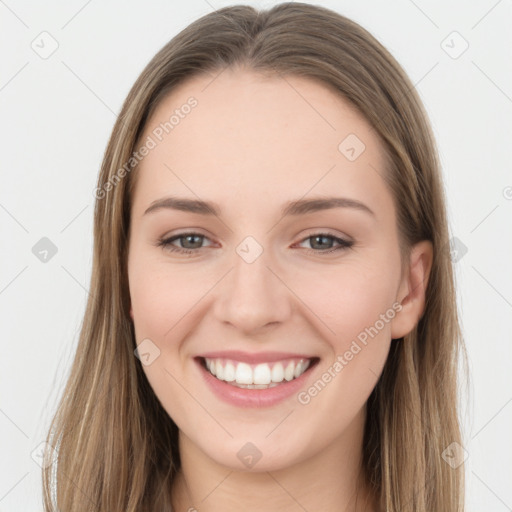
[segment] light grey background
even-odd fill
[[[131,85],[150,58],[172,37],[197,17],[234,2],[196,0],[184,2],[86,1],[17,2],[0,0],[1,71],[0,76],[1,162],[0,215],[2,244],[0,275],[1,353],[0,364],[0,512],[42,511],[40,468],[37,464],[37,447],[43,440],[71,363],[85,306],[91,268],[93,195],[101,159],[117,113]],[[459,2],[407,0],[388,2],[351,0],[316,2],[354,19],[375,35],[394,55],[409,74],[427,108],[438,142],[447,191],[451,233],[459,250],[456,262],[459,303],[472,373],[469,396],[464,395],[465,447],[467,454],[468,511],[512,511],[512,436],[512,380],[510,367],[512,360],[512,273],[510,267],[512,248],[512,178],[510,155],[512,128],[512,6],[510,0]],[[58,251],[44,263],[31,250],[42,237],[48,237]],[[268,7],[278,2],[246,2],[254,6]]]

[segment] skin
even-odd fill
[[[304,77],[269,78],[240,67],[214,75],[193,77],[171,92],[160,104],[148,122],[142,140],[193,95],[199,103],[140,163],[132,206],[128,261],[129,284],[137,344],[148,337],[161,353],[151,364],[142,367],[157,397],[180,429],[181,472],[172,490],[176,510],[199,509],[203,512],[245,510],[294,511],[313,510],[334,511],[379,510],[362,485],[355,505],[356,483],[361,457],[366,402],[382,370],[391,344],[412,330],[422,314],[432,257],[431,243],[424,241],[412,248],[406,270],[402,275],[393,198],[381,176],[385,173],[382,145],[365,120],[343,99],[323,85]],[[374,324],[395,303],[402,303],[402,308],[306,406],[294,396],[272,407],[243,409],[220,401],[203,381],[193,357],[210,350],[279,351],[316,355],[321,361],[311,370],[306,388],[319,379],[365,328]],[[296,216],[282,217],[280,208],[290,200],[334,195],[355,199],[367,205],[375,215],[353,208],[334,208]],[[154,201],[170,195],[212,201],[222,210],[219,217],[162,208],[143,214]],[[159,239],[191,231],[205,236],[202,246],[184,238],[173,241],[173,247],[193,247],[194,255],[180,254],[157,245]],[[367,146],[355,161],[349,161],[337,147],[352,132]],[[263,253],[250,265],[235,250],[249,234],[263,247]],[[249,470],[236,455],[248,441],[256,446],[263,457]],[[332,237],[320,244],[308,237],[327,231],[334,236],[354,241],[352,247],[325,254],[321,253],[339,245]]]

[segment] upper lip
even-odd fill
[[[212,359],[228,359],[253,364],[279,361],[289,359],[312,359],[316,356],[286,352],[265,352],[251,353],[233,350],[234,351],[214,351],[202,354],[197,357]]]

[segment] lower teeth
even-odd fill
[[[278,386],[278,385],[282,383],[275,383],[273,382],[269,384],[240,384],[235,382],[237,381],[230,382],[222,381],[233,386],[246,389],[266,389]]]

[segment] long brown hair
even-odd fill
[[[130,210],[136,167],[130,162],[149,117],[164,96],[181,83],[199,73],[213,74],[240,64],[259,72],[277,76],[298,75],[316,80],[338,92],[364,116],[382,142],[388,161],[385,178],[395,200],[399,235],[405,251],[420,240],[431,240],[434,254],[423,316],[412,333],[393,343],[382,374],[368,401],[363,456],[365,477],[386,512],[462,512],[464,505],[464,465],[454,468],[443,459],[443,451],[454,442],[462,444],[457,408],[457,363],[464,347],[459,325],[444,196],[437,151],[426,113],[412,83],[392,55],[360,25],[326,8],[300,3],[282,3],[262,12],[248,6],[227,7],[208,14],[188,26],[160,50],[140,75],[125,101],[110,138],[99,175],[94,217],[94,250],[90,293],[76,353],[64,392],[48,433],[47,442],[59,452],[57,461],[42,471],[45,511],[153,512],[171,510],[170,488],[180,466],[177,427],[156,398],[134,353],[135,335],[129,313],[130,303],[127,273],[127,257]]]

